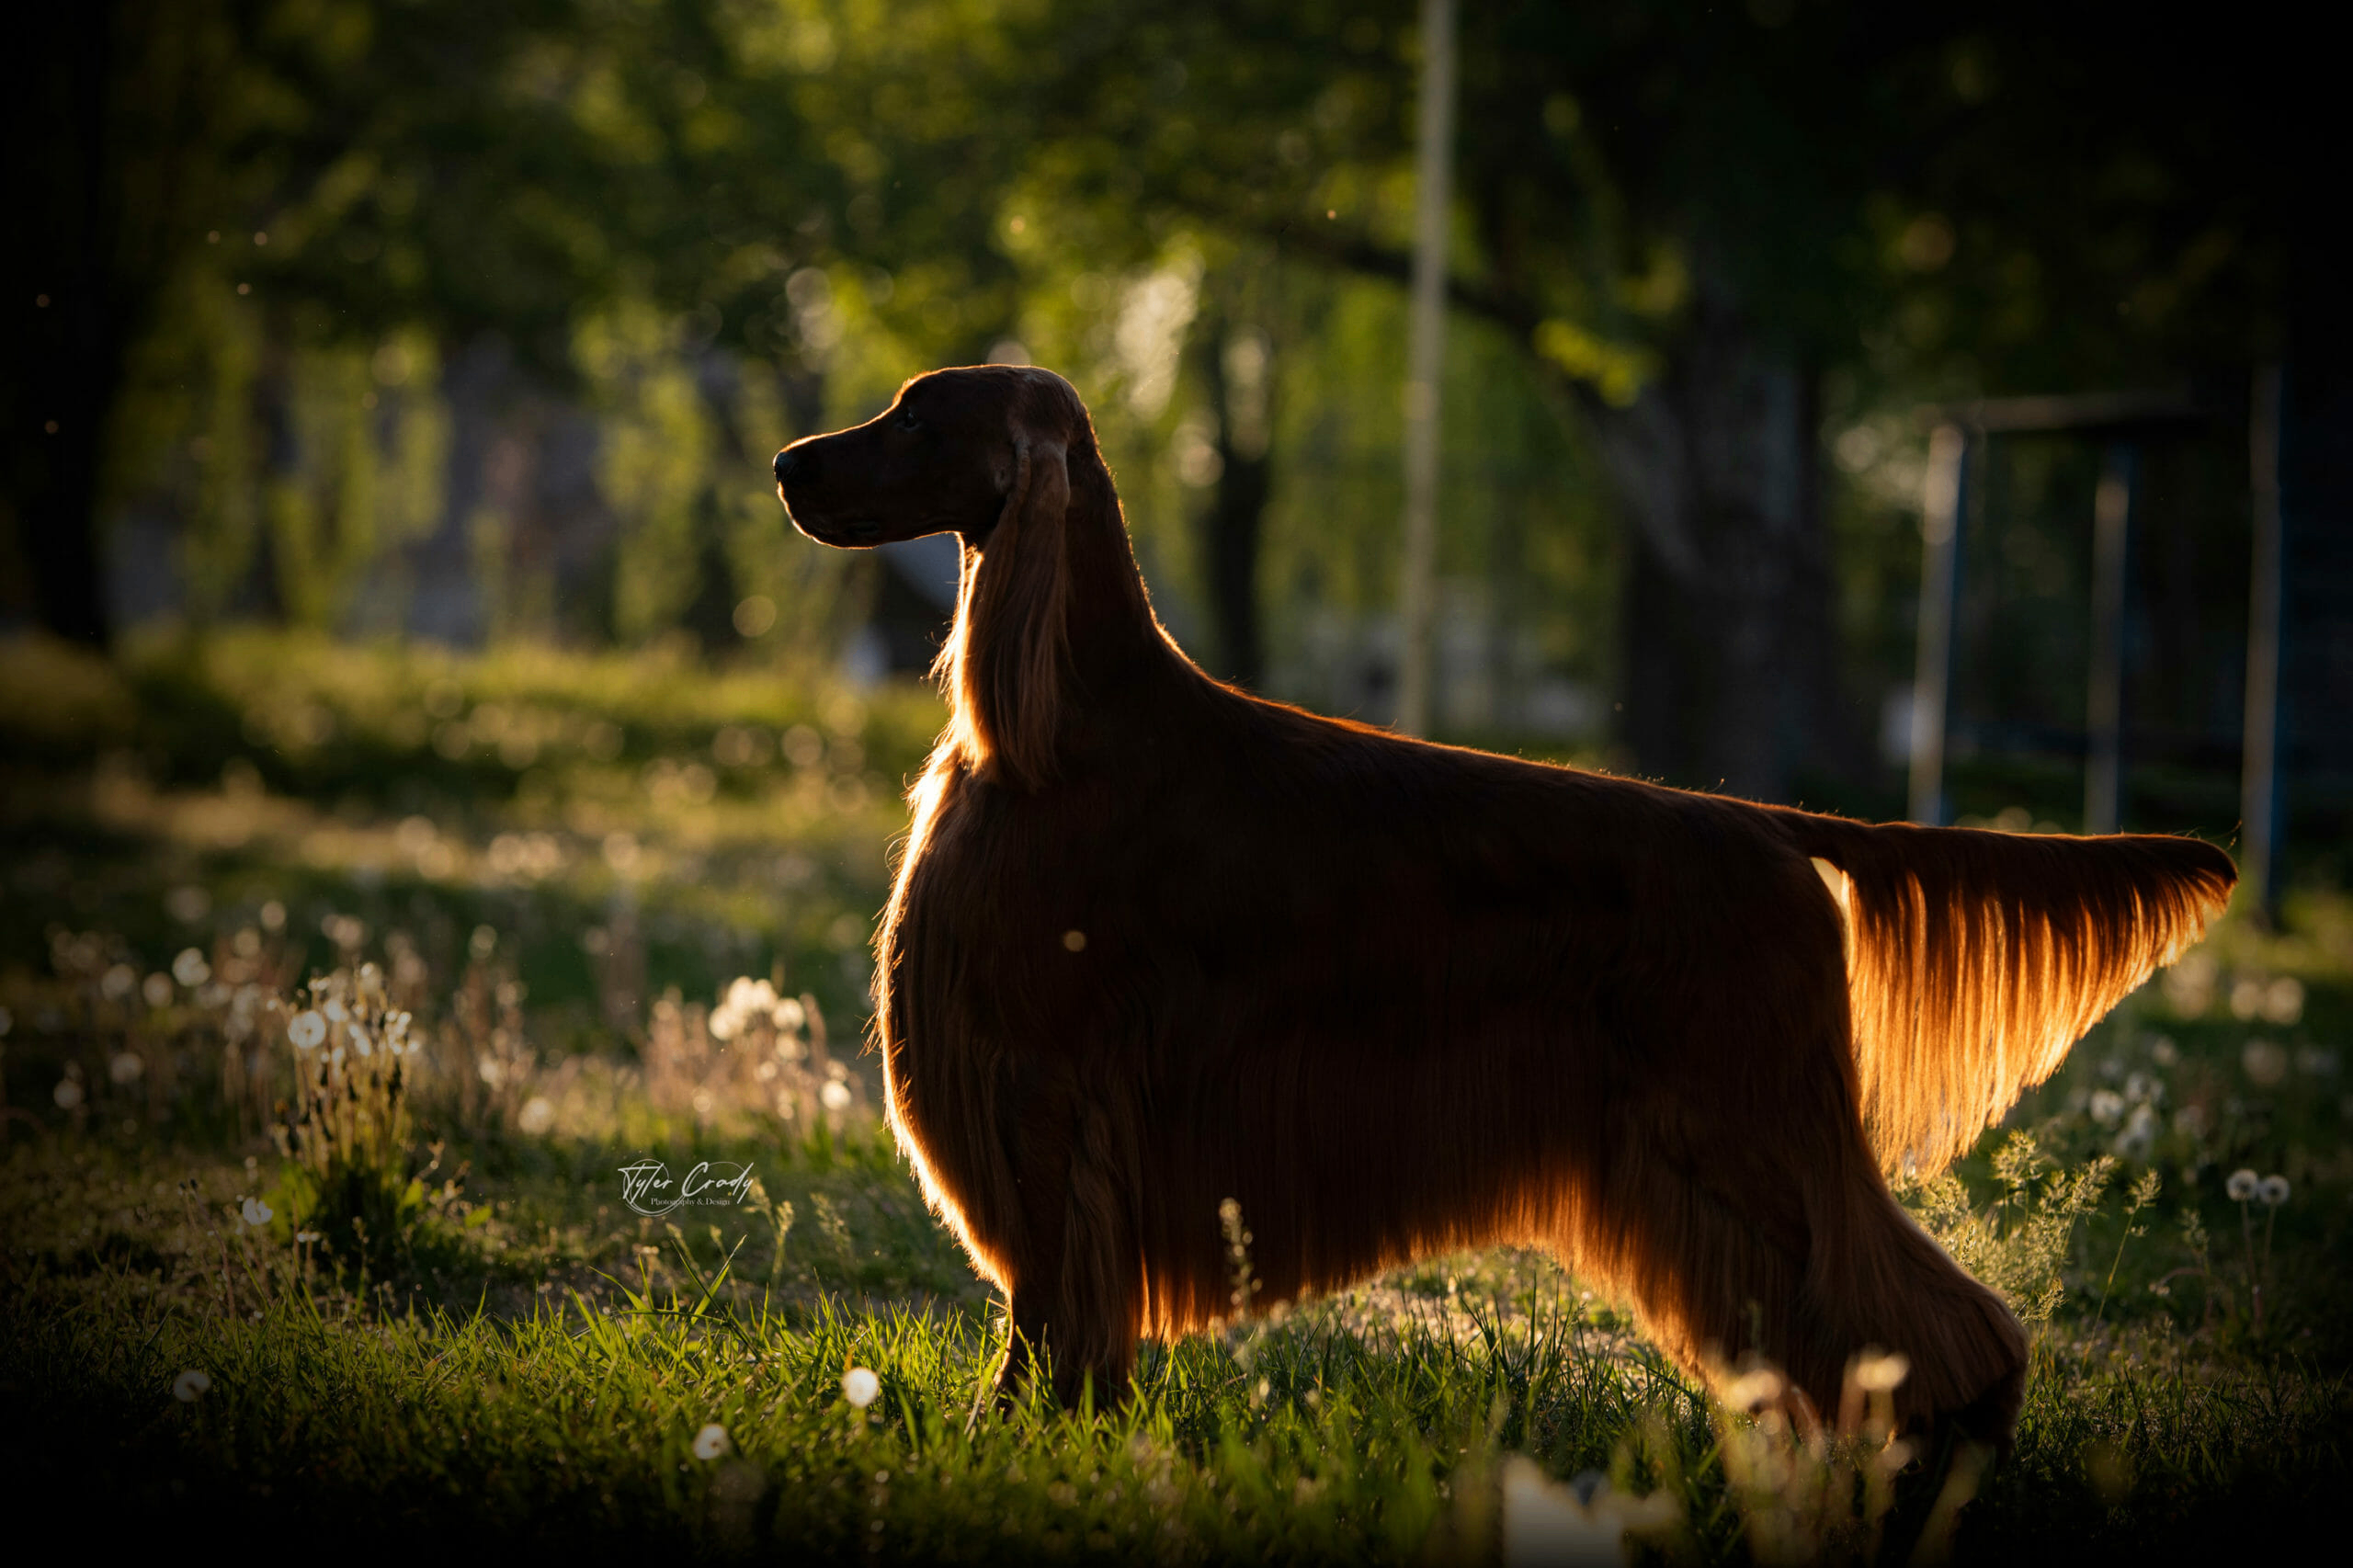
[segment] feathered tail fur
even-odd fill
[[[2029,1087],[2049,1077],[2078,1039],[2156,968],[2176,959],[2225,905],[2237,874],[2223,852],[2197,839],[2148,835],[2072,838],[1894,824],[1873,826],[1829,817],[1788,813],[1798,848],[1844,875],[1827,878],[1845,908],[1855,1054],[1866,1134],[1885,1172],[1931,1176],[1963,1152]]]

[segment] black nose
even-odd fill
[[[801,469],[801,460],[795,449],[790,448],[779,451],[774,460],[773,469],[776,480],[781,485]]]

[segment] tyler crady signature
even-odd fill
[[[748,1188],[756,1175],[750,1166],[723,1162],[699,1162],[681,1178],[672,1179],[664,1162],[648,1158],[620,1168],[624,1203],[640,1215],[659,1218],[685,1206],[741,1206],[746,1199]]]

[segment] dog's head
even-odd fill
[[[1007,517],[1047,504],[1058,512],[1068,497],[1065,451],[1085,422],[1083,404],[1068,383],[1052,372],[1028,367],[981,366],[937,370],[908,381],[887,410],[861,426],[797,442],[779,452],[773,463],[779,493],[798,529],[827,545],[859,549],[949,530],[978,546]]]

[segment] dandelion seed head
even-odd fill
[[[1901,1384],[1908,1375],[1910,1369],[1908,1358],[1899,1351],[1877,1355],[1868,1355],[1859,1359],[1854,1375],[1857,1385],[1867,1392],[1891,1392]]]
[[[2283,1175],[2273,1174],[2263,1177],[2257,1185],[2256,1195],[2266,1205],[2275,1208],[2286,1202],[2290,1195],[2290,1184]]]
[[[176,1400],[184,1403],[192,1403],[210,1388],[211,1381],[207,1373],[199,1369],[188,1369],[181,1371],[173,1381],[172,1392]]]
[[[2258,1192],[2260,1182],[2256,1173],[2251,1169],[2243,1168],[2231,1174],[2226,1182],[2226,1194],[2232,1201],[2245,1202],[2254,1199]]]
[[[1728,1408],[1751,1411],[1769,1403],[1780,1396],[1784,1384],[1781,1375],[1772,1369],[1760,1368],[1750,1371],[1734,1380],[1723,1392],[1723,1403]]]
[[[700,1428],[693,1440],[692,1450],[698,1460],[709,1461],[717,1460],[728,1451],[731,1446],[730,1437],[724,1426],[717,1423],[709,1423]]]
[[[863,1410],[873,1403],[880,1394],[880,1380],[876,1373],[863,1367],[854,1367],[844,1374],[841,1383],[844,1398],[855,1408]]]
[[[317,1011],[306,1009],[290,1019],[288,1026],[288,1039],[298,1050],[313,1050],[324,1042],[327,1030],[326,1019]]]
[[[269,1206],[256,1198],[249,1197],[243,1199],[240,1208],[240,1218],[245,1225],[257,1228],[267,1224],[274,1216],[274,1212]]]
[[[182,950],[175,959],[172,967],[173,977],[183,986],[193,989],[201,985],[210,978],[210,968],[202,951],[191,947]]]

